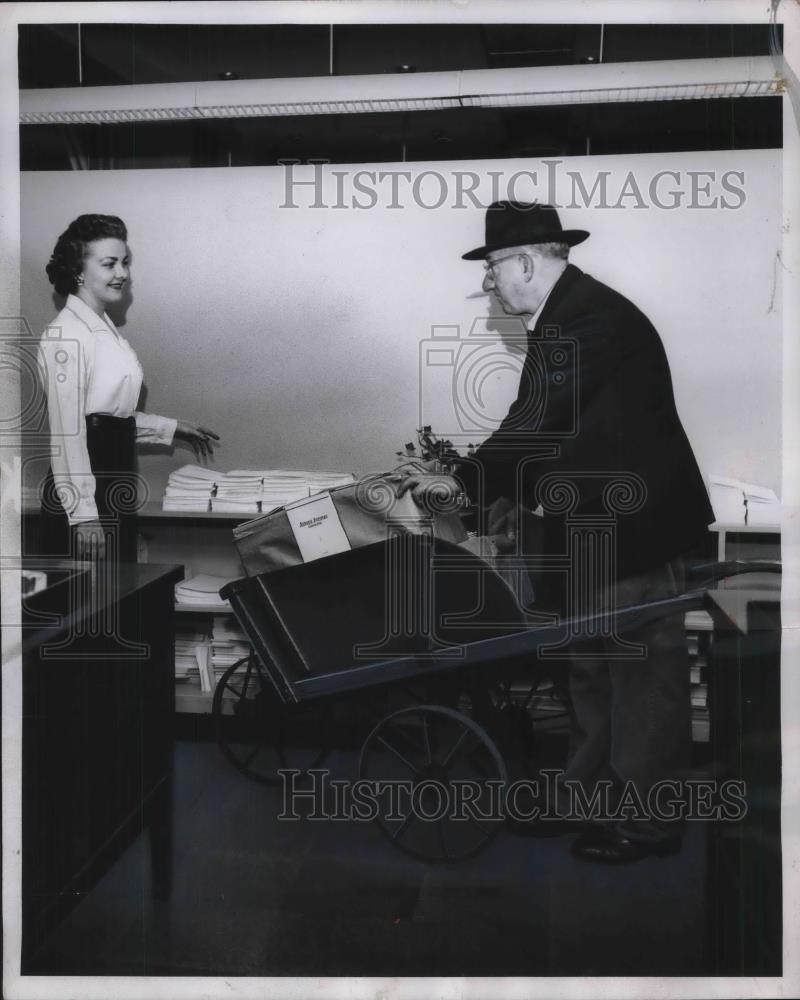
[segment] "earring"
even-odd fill
[[[77,280],[77,284],[80,286],[84,284],[84,280],[82,276],[78,276]]]

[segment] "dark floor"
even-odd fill
[[[154,901],[149,895],[149,855],[146,835],[139,838],[60,926],[34,972],[74,975],[380,976],[703,975],[706,940],[706,825],[691,823],[680,855],[612,869],[582,864],[569,857],[569,838],[530,839],[502,831],[488,850],[471,860],[452,865],[428,865],[396,851],[371,823],[279,821],[281,790],[258,786],[234,770],[210,741],[178,741],[175,754],[175,855],[173,892],[169,902]],[[355,769],[354,756],[340,752],[333,768],[345,775]]]

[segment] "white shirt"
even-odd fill
[[[554,287],[558,280],[558,277],[542,300],[537,310],[533,315],[527,326],[528,331],[533,331],[539,318]],[[561,275],[558,276],[560,279]]]
[[[135,409],[141,390],[143,373],[136,354],[105,313],[101,318],[77,296],[69,294],[65,307],[48,326],[42,337],[39,348],[39,366],[47,397],[51,443],[51,463],[56,487],[65,486],[64,499],[68,498],[66,511],[70,524],[96,519],[98,514],[95,498],[96,483],[91,468],[87,445],[85,416],[94,413],[135,418],[137,439],[152,444],[171,445],[177,425],[177,420],[140,412]]]

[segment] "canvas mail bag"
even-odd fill
[[[456,512],[429,512],[418,506],[409,492],[398,498],[394,481],[397,477],[387,473],[365,477],[353,484],[333,489],[329,493],[351,549],[382,541],[398,533],[431,534],[435,537],[458,545],[468,538],[461,519]],[[280,508],[234,527],[233,536],[247,576],[278,570],[304,562],[285,508]]]

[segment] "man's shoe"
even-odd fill
[[[617,832],[602,828],[581,834],[571,846],[571,855],[580,860],[610,865],[631,863],[647,857],[663,857],[678,854],[681,846],[681,837],[675,837],[650,843],[632,840]]]

